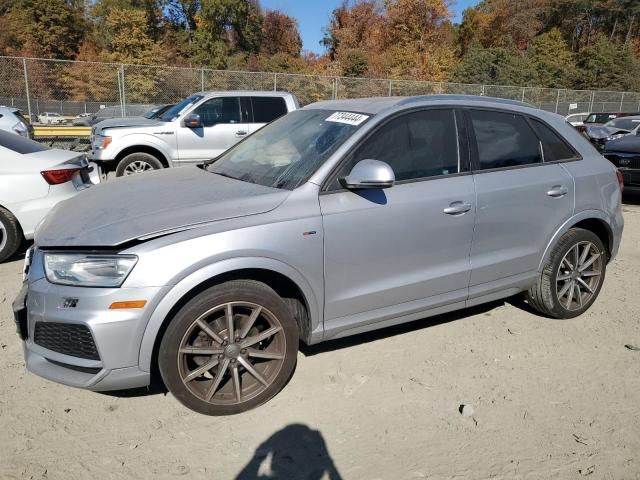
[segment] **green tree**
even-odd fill
[[[531,43],[526,54],[526,58],[531,64],[536,73],[537,83],[538,86],[553,88],[564,88],[572,86],[576,78],[576,68],[574,55],[565,41],[559,29],[554,29],[535,38]]]
[[[579,71],[577,86],[581,88],[592,88],[612,90],[624,90],[631,91],[640,89],[640,61],[634,57],[629,46],[613,42],[604,36],[599,34],[591,45],[579,51],[577,64]]]
[[[486,48],[476,41],[471,44],[467,53],[455,71],[454,78],[457,82],[468,83],[477,83],[499,85],[533,85],[537,83],[537,76],[533,67],[526,57],[519,52],[515,47],[496,47]]]

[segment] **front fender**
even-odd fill
[[[166,159],[171,168],[173,165],[172,159],[175,158],[175,151],[176,147],[169,145],[159,139],[154,135],[137,133],[126,135],[114,140],[110,146],[114,149],[108,152],[109,158],[114,159],[116,158],[126,149],[137,146],[149,147],[158,150]],[[175,134],[171,134],[172,143],[175,143]],[[168,139],[171,136],[167,135]]]
[[[189,292],[195,287],[212,278],[222,274],[244,269],[261,269],[273,271],[286,276],[298,286],[307,301],[311,326],[312,337],[316,338],[322,335],[322,313],[312,287],[300,272],[286,263],[269,258],[255,257],[241,257],[221,261],[202,268],[190,274],[175,284],[159,303],[153,312],[147,324],[141,343],[138,364],[143,371],[150,372],[153,351],[157,336],[167,316],[175,305]]]
[[[611,220],[605,211],[597,210],[585,210],[576,214],[569,219],[558,229],[549,242],[546,247],[543,255],[538,266],[538,272],[542,271],[553,249],[559,240],[561,236],[578,223],[584,220],[593,219],[597,219],[603,221],[607,226],[610,235],[611,253],[613,257],[617,251],[618,242],[615,241],[615,238],[611,229]]]

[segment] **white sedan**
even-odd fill
[[[45,112],[39,115],[38,114],[38,119],[41,124],[66,124],[66,119],[61,114],[53,112]]]
[[[77,152],[49,148],[34,141],[0,130],[0,263],[16,252],[22,241],[32,239],[37,225],[56,204],[77,194],[100,180],[96,167],[92,170],[84,155]]]

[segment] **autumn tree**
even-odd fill
[[[271,55],[282,53],[295,57],[299,56],[302,48],[302,41],[298,29],[297,22],[294,18],[284,14],[276,9],[265,12],[263,24],[263,39],[260,51],[264,54]]]
[[[49,58],[67,59],[75,56],[83,37],[86,24],[81,10],[73,7],[70,3],[64,0],[49,0],[42,2],[35,0],[15,0],[9,6],[0,24],[4,31],[0,36],[5,44],[1,47],[4,53],[21,54]]]

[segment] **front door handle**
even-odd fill
[[[450,207],[444,208],[443,213],[450,215],[462,215],[472,209],[472,205],[461,201],[451,202]]]
[[[568,188],[560,185],[557,185],[552,187],[548,192],[547,190],[547,195],[551,197],[558,198],[565,196],[568,192]]]
[[[236,138],[237,137],[242,137],[247,135],[247,131],[241,130],[240,130],[235,133]]]

